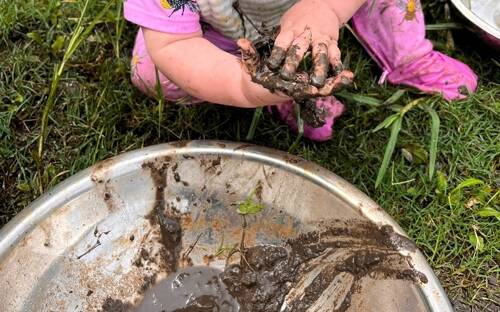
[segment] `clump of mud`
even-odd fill
[[[401,243],[404,239],[386,227],[382,230],[371,224],[356,222],[354,227],[331,227],[326,230],[306,233],[288,241],[285,246],[257,246],[249,248],[242,254],[240,264],[229,265],[221,275],[222,279],[241,306],[241,311],[267,312],[290,311],[305,311],[312,307],[320,307],[322,311],[346,311],[350,304],[352,295],[363,290],[359,286],[364,278],[407,280],[413,282],[427,282],[426,277],[412,268],[409,260],[396,251],[401,245],[396,246],[393,242]],[[332,291],[332,285],[336,287],[336,291]]]
[[[237,299],[241,306],[242,311],[279,311],[284,298],[288,291],[294,283],[295,279],[296,270],[300,260],[289,253],[286,248],[274,246],[255,246],[246,250],[242,256],[242,260],[240,264],[233,264],[227,267],[221,275],[221,279],[227,286],[233,296]]]

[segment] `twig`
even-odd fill
[[[77,256],[77,260],[78,260],[87,255],[99,246],[101,245],[100,239],[103,234],[106,235],[110,233],[111,231],[111,230],[104,232],[99,233],[97,226],[96,227],[94,231],[94,235],[97,239],[96,243],[93,245],[81,255]]]
[[[243,253],[245,249],[244,245],[244,242],[245,238],[247,225],[246,216],[244,215],[242,215],[243,224],[242,225],[242,233],[240,243],[240,249]]]
[[[77,257],[78,260],[85,256],[91,252],[99,246],[101,245],[101,243],[98,238],[96,242],[93,246],[92,246],[86,251],[82,254],[78,256]]]
[[[188,248],[184,254],[183,252],[182,259],[186,259],[195,247],[197,244],[199,240],[203,234],[204,233],[199,233],[196,239]]]

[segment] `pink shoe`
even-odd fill
[[[332,128],[335,121],[344,111],[344,105],[333,96],[327,96],[329,97],[318,98],[309,100],[304,105],[301,112],[301,116],[304,121],[304,136],[314,141],[320,142],[329,140],[332,136],[333,131]],[[298,131],[294,102],[288,102],[275,106],[280,117],[293,131]]]
[[[477,84],[477,77],[468,66],[439,52],[434,51],[431,42],[425,38],[425,26],[423,14],[419,0],[375,0],[374,6],[370,1],[361,8],[352,19],[354,28],[367,50],[383,70],[380,83],[384,83],[385,79],[394,84],[402,84],[411,86],[428,93],[440,93],[448,100],[465,98],[468,93],[475,91]]]

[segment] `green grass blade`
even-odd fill
[[[452,22],[447,22],[449,23],[444,23],[430,24],[426,25],[426,30],[429,31],[442,30],[459,29],[463,29],[463,25],[458,23]]]
[[[335,94],[335,96],[341,98],[367,105],[375,107],[382,105],[384,103],[381,100],[368,96],[356,94],[345,91],[341,91],[341,92]]]
[[[391,105],[396,103],[406,92],[406,90],[402,89],[398,89],[395,93],[391,95],[388,99],[383,102],[383,105]]]
[[[395,147],[398,137],[400,131],[402,126],[402,117],[398,117],[392,125],[390,138],[385,151],[384,156],[381,167],[379,169],[375,185],[376,189],[380,185],[385,175]]]
[[[116,2],[113,1],[109,1],[106,5],[91,21],[89,25],[83,29],[83,31],[77,42],[78,46],[88,37],[93,30],[96,25],[100,22],[102,22],[102,20],[105,14],[107,14],[112,5]]]
[[[371,2],[369,10],[369,15],[371,15],[375,7],[376,3],[376,2],[375,0],[371,0]]]
[[[37,157],[36,161],[40,167],[41,163],[45,139],[48,135],[48,123],[49,115],[55,103],[56,93],[59,83],[60,78],[64,70],[67,60],[69,60],[80,44],[83,42],[93,29],[97,23],[107,11],[113,3],[113,2],[108,3],[105,7],[92,21],[86,28],[83,28],[82,24],[87,12],[89,6],[90,0],[87,0],[85,3],[68,45],[61,62],[55,67],[55,71],[51,83],[49,95],[43,109],[41,118],[40,135],[38,140]]]
[[[45,139],[47,135],[48,117],[51,110],[54,104],[57,87],[59,83],[60,75],[58,74],[61,64],[59,63],[54,70],[54,73],[52,78],[50,91],[45,105],[42,112],[40,131],[40,136],[38,142],[38,148],[36,156],[37,156],[35,160],[40,167],[41,162],[43,151],[43,146]]]
[[[161,127],[164,108],[164,97],[163,90],[161,86],[160,78],[160,74],[158,68],[155,67],[156,85],[155,85],[157,97],[158,97],[158,137],[161,137]]]
[[[460,183],[460,184],[451,191],[451,193],[454,193],[466,188],[477,185],[484,184],[484,181],[481,180],[476,178],[468,178]]]
[[[435,170],[436,161],[437,157],[437,149],[439,134],[440,120],[438,115],[435,110],[430,107],[426,109],[429,113],[431,117],[431,138],[430,147],[429,170],[429,179],[432,180]]]
[[[399,114],[394,114],[387,117],[387,118],[378,125],[377,126],[374,130],[371,131],[374,133],[379,131],[382,129],[387,128],[392,125],[394,121],[398,119],[400,117]]]
[[[249,141],[253,140],[257,126],[260,120],[262,115],[263,109],[262,107],[259,107],[255,109],[252,120],[251,125],[247,134],[246,139],[248,141]]]
[[[418,98],[405,105],[399,112],[401,116],[402,116],[411,110],[419,105],[425,98]]]
[[[121,38],[125,24],[125,21],[122,15],[123,1],[124,0],[119,0],[117,6],[117,10],[115,18],[116,18],[115,23],[115,31],[116,35],[114,39],[115,56],[119,59],[120,57],[120,46]]]

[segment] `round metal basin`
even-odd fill
[[[397,244],[397,251],[422,278],[418,281],[366,277],[352,296],[348,311],[452,311],[451,306],[435,275],[420,252],[414,248],[398,225],[375,203],[364,194],[336,175],[303,159],[278,151],[246,144],[208,141],[193,141],[158,145],[127,153],[104,161],[68,179],[35,201],[0,231],[0,311],[102,311],[105,301],[137,303],[151,285],[171,275],[164,264],[160,231],[150,217],[154,211],[168,206],[182,215],[182,251],[190,250],[189,257],[192,264],[223,268],[227,260],[216,257],[209,259],[221,246],[240,242],[242,223],[237,204],[254,195],[265,208],[262,212],[247,218],[246,246],[265,244],[280,245],[286,240],[316,229],[321,225],[347,224],[364,227],[368,224],[393,229],[391,236]],[[330,302],[336,290],[330,286],[320,305],[306,311],[332,311]],[[364,248],[362,240],[356,240],[358,248]],[[340,231],[347,236],[354,231]]]
[[[500,50],[500,1],[496,0],[450,0],[454,5],[471,24],[474,31],[485,41],[495,48]]]

